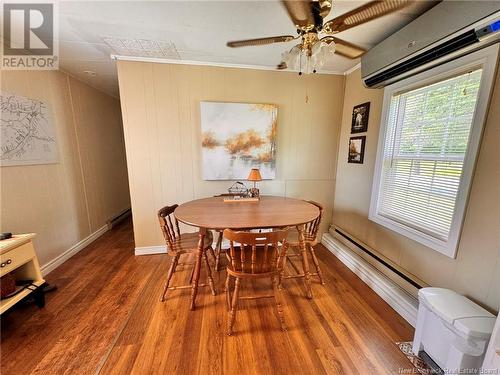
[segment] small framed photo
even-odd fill
[[[367,132],[368,124],[370,105],[370,102],[368,102],[355,106],[353,109],[352,115],[351,134]]]
[[[365,146],[366,136],[358,136],[356,137],[351,137],[349,140],[348,163],[354,163],[363,164],[364,158]]]

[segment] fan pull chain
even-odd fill
[[[302,51],[301,54],[299,56],[299,75],[302,75]]]

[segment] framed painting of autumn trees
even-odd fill
[[[201,102],[201,123],[202,171],[204,180],[245,180],[252,168],[259,168],[263,179],[274,179],[276,174],[276,148],[277,126],[277,106],[272,104],[223,103],[219,102]]]

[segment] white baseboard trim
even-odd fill
[[[85,238],[80,241],[58,256],[52,260],[41,266],[41,270],[43,277],[49,273],[58,267],[74,255],[83,249],[87,246],[105,233],[111,228],[106,224]]]
[[[404,289],[398,285],[369,263],[335,238],[329,233],[323,234],[321,243],[343,263],[361,279],[385,301],[400,315],[414,327],[415,327],[417,319],[418,304],[418,300]]]
[[[137,247],[135,249],[135,255],[138,256],[144,255],[161,254],[165,254],[167,253],[165,245],[159,245],[161,246],[157,246]]]

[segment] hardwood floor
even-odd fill
[[[327,286],[313,282],[314,300],[307,300],[301,279],[284,280],[285,317],[289,331],[281,332],[272,300],[241,300],[232,337],[225,335],[228,316],[223,290],[225,271],[215,272],[215,278],[218,294],[214,298],[208,288],[200,288],[196,311],[189,311],[190,290],[171,291],[165,304],[158,301],[169,264],[169,256],[161,255],[135,257],[131,223],[125,223],[106,234],[47,276],[47,281],[59,287],[57,291],[47,295],[46,307],[40,310],[30,305],[23,306],[2,317],[1,346],[1,371],[2,375],[35,373],[48,374],[129,374],[194,374],[234,374],[308,374],[371,374],[400,373],[401,369],[412,369],[411,365],[394,343],[412,339],[413,329],[367,286],[321,245],[316,248]],[[267,292],[271,286],[262,282],[242,282],[241,295]],[[173,282],[185,282],[191,274],[187,269],[175,274]]]

